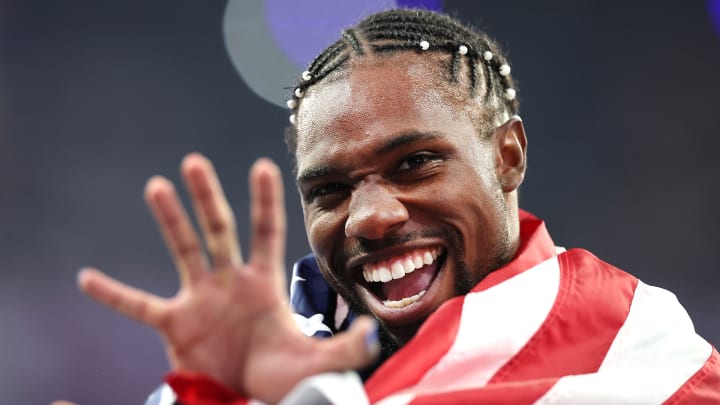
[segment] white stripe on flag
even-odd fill
[[[619,331],[597,373],[563,377],[535,404],[563,404],[576,403],[605,405],[618,404],[659,404],[671,397],[688,379],[702,367],[712,353],[712,346],[695,333],[692,322],[684,309],[673,294],[666,290],[638,282],[627,319]]]

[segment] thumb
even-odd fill
[[[325,371],[333,370],[336,371],[343,371],[351,369],[359,369],[370,365],[378,356],[380,352],[380,346],[378,328],[378,324],[376,320],[368,316],[361,316],[354,321],[349,330],[330,339],[327,339],[317,342],[323,344],[323,355],[315,357],[319,364],[316,365],[318,370]]]

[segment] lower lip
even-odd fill
[[[385,306],[373,293],[363,286],[359,287],[359,292],[361,297],[367,305],[369,309],[380,321],[388,326],[403,326],[415,323],[425,318],[435,309],[433,306],[440,294],[441,289],[442,279],[445,274],[445,266],[447,262],[447,253],[442,259],[442,263],[431,283],[426,290],[425,294],[416,301],[402,308],[393,308]]]

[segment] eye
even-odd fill
[[[401,163],[397,169],[398,171],[402,171],[411,170],[415,168],[418,168],[426,164],[432,160],[436,159],[436,156],[427,152],[422,152],[411,155],[407,158]]]
[[[333,197],[347,190],[348,186],[344,184],[340,183],[329,183],[316,186],[310,189],[308,193],[306,194],[305,199],[308,202],[312,202],[319,198],[328,198]]]

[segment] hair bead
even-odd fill
[[[421,40],[419,45],[420,45],[421,50],[426,51],[424,50],[428,50],[430,46],[429,42],[425,40]]]
[[[292,114],[289,116],[289,120],[291,124],[295,126],[296,124],[297,119],[296,118],[296,114]]]
[[[302,72],[302,76],[301,74],[302,79],[306,81],[310,80],[312,76],[310,72],[306,70],[307,71]]]
[[[298,105],[296,100],[294,99],[290,99],[286,101],[287,107],[292,110],[293,108],[294,110],[297,106]]]
[[[299,87],[295,89],[294,93],[297,98],[302,98],[304,94],[304,91],[300,88]]]
[[[461,55],[466,55],[468,53],[468,49],[467,46],[464,45],[460,45],[458,48],[458,53]]]
[[[512,88],[509,88],[505,89],[505,98],[510,101],[514,100],[516,97],[516,90]]]
[[[484,60],[489,62],[490,61],[493,59],[493,53],[489,51],[485,51],[483,54],[483,58]]]
[[[499,68],[499,74],[502,76],[507,76],[510,74],[511,70],[510,66],[507,64],[502,64]]]

